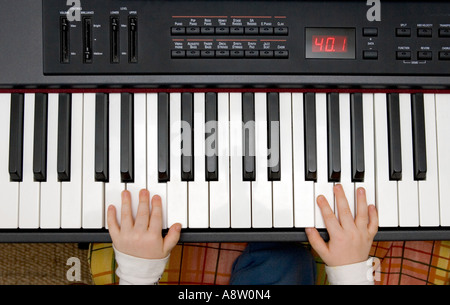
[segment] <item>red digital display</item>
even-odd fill
[[[356,44],[355,35],[356,31],[355,28],[305,28],[305,57],[308,59],[356,59]]]
[[[313,53],[348,53],[348,36],[324,35],[312,35],[312,45],[311,43]]]

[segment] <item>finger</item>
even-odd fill
[[[315,228],[306,228],[305,230],[308,240],[312,247],[317,253],[322,258],[327,255],[328,251],[328,246]]]
[[[154,195],[152,199],[152,205],[151,214],[150,218],[149,231],[154,234],[161,234],[162,228],[162,206],[161,197],[157,195]]]
[[[173,225],[172,225],[164,239],[163,251],[168,255],[171,251],[177,244],[179,240],[181,231],[181,224],[177,223]]]
[[[361,187],[357,189],[357,211],[355,220],[356,226],[360,229],[368,228],[367,227],[369,222],[368,209],[367,201],[366,197],[366,193],[364,188]]]
[[[317,197],[317,204],[319,207],[326,227],[328,232],[331,235],[342,230],[342,228],[338,221],[327,200],[323,195],[321,195]]]
[[[144,190],[144,189],[140,191],[139,196],[139,202],[135,223],[135,228],[141,230],[147,230],[149,225],[150,217],[150,195],[148,191],[149,190]]]
[[[110,205],[108,208],[107,213],[107,217],[108,229],[112,240],[114,241],[119,234],[120,232],[120,227],[118,223],[116,214],[116,209],[114,205]]]
[[[368,227],[369,235],[370,233],[373,238],[375,236],[378,230],[378,214],[376,209],[374,205],[369,205],[368,209],[369,211],[369,222]]]
[[[354,228],[355,224],[353,216],[349,206],[349,204],[344,191],[342,185],[338,184],[333,187],[336,200],[336,204],[338,213],[339,220],[343,228]]]
[[[132,206],[131,195],[129,191],[126,190],[122,192],[122,197],[121,218],[121,226],[122,230],[129,230],[133,228],[134,223],[132,213]]]

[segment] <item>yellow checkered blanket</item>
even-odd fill
[[[381,285],[450,285],[450,241],[399,241],[395,242],[373,242],[370,255],[376,258],[375,283]],[[168,285],[174,284],[215,285],[224,285],[228,284],[233,262],[245,248],[246,243],[187,243],[177,245],[172,251],[171,256],[160,283]],[[119,280],[115,274],[116,264],[111,244],[91,244],[88,257],[94,282],[97,285],[113,285],[118,284]],[[318,256],[313,252],[316,258],[317,268],[317,284],[324,285],[328,283],[325,271],[324,264]]]

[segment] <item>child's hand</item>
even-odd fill
[[[345,195],[341,185],[336,185],[334,188],[339,221],[331,209],[325,197],[321,196],[317,197],[317,203],[321,211],[330,239],[328,243],[324,241],[315,228],[307,228],[306,232],[310,243],[313,248],[328,266],[339,266],[362,262],[367,260],[372,245],[373,239],[377,232],[378,228],[378,218],[376,209],[374,205],[367,206],[366,197],[364,188],[358,188],[357,193],[357,214],[354,221]]]
[[[136,220],[133,220],[131,201],[131,194],[127,191],[122,191],[121,225],[119,226],[116,216],[116,209],[112,204],[108,208],[107,218],[109,230],[114,246],[118,251],[131,256],[147,259],[159,259],[166,258],[178,242],[180,236],[181,224],[173,224],[165,238],[162,237],[162,209],[161,198],[157,196],[152,197],[152,208],[150,216],[150,204],[149,206],[150,195],[147,190],[141,190],[139,194],[139,203]]]

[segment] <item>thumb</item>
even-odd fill
[[[181,231],[181,224],[177,223],[174,223],[170,228],[167,234],[164,239],[163,247],[163,251],[168,255],[171,251],[177,244],[179,240]]]
[[[319,256],[323,258],[328,252],[328,246],[315,228],[306,228],[305,231],[310,244],[312,248],[316,251]]]

